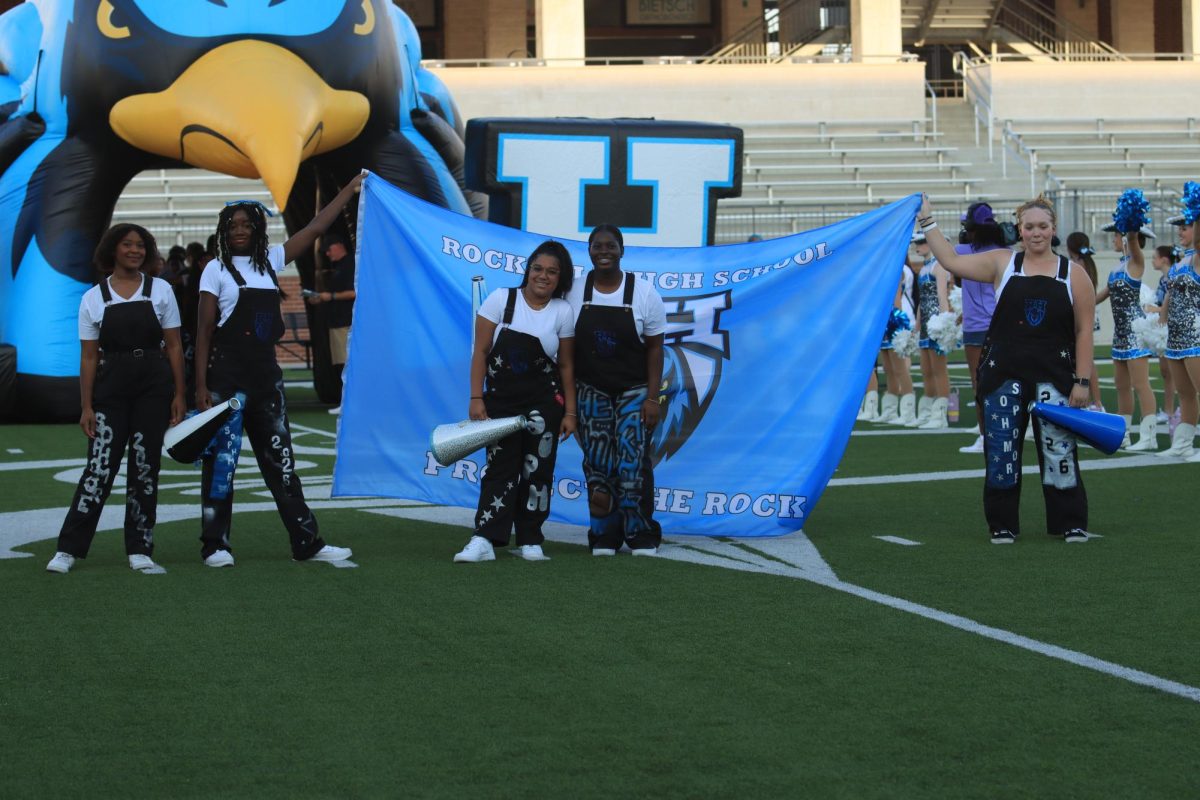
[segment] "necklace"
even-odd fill
[[[542,310],[548,305],[549,299],[539,304],[537,304],[531,300],[529,293],[525,290],[522,290],[522,295],[527,305],[533,310]]]

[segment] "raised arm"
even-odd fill
[[[933,221],[932,207],[927,196],[923,196],[922,204],[918,215],[918,219],[933,254],[941,265],[952,274],[967,279],[994,285],[1006,266],[1011,256],[1011,252],[1005,248],[974,254],[958,254]]]
[[[1124,234],[1126,249],[1129,255],[1129,261],[1127,267],[1127,271],[1131,278],[1141,280],[1144,273],[1145,265],[1144,254],[1139,239],[1139,233],[1135,231]]]
[[[311,248],[316,239],[327,230],[342,210],[359,191],[365,173],[359,173],[335,196],[333,200],[317,213],[309,224],[289,238],[284,244],[285,263],[289,263]]]

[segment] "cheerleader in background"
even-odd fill
[[[1152,263],[1155,270],[1161,274],[1155,291],[1153,303],[1145,305],[1144,309],[1148,315],[1158,316],[1164,307],[1168,283],[1167,276],[1178,259],[1176,247],[1162,244],[1155,249]],[[1160,354],[1158,361],[1160,376],[1163,383],[1163,405],[1156,415],[1159,425],[1169,425],[1171,435],[1179,421],[1179,410],[1175,402],[1176,393],[1173,378],[1165,355]]]
[[[992,283],[976,281],[965,278],[961,279],[964,348],[974,395],[978,392],[978,371],[984,342],[995,307],[995,289]],[[969,206],[961,221],[960,243],[954,249],[957,254],[964,255],[980,253],[1005,247],[1006,241],[1003,229],[996,222],[992,208],[986,203],[979,202]],[[958,448],[961,453],[984,453],[982,410],[976,407],[979,434],[973,444]]]
[[[880,405],[878,389],[877,370],[878,358],[871,370],[867,389],[858,414],[855,421],[875,421],[880,416]]]
[[[877,422],[900,425],[906,425],[916,419],[916,400],[913,388],[910,357],[897,352],[890,341],[884,341],[881,350],[886,380],[886,393],[883,398],[881,412]],[[893,307],[900,310],[912,321],[916,318],[913,300],[914,274],[907,264],[903,268]]]
[[[1092,283],[1094,291],[1098,289],[1098,271],[1093,258],[1096,252],[1091,246],[1089,237],[1084,232],[1073,232],[1068,236],[1066,244],[1068,250],[1068,254],[1072,261],[1081,264]],[[1089,410],[1104,410],[1102,400],[1101,388],[1099,384],[1097,368],[1093,362],[1092,373],[1090,377],[1090,403]],[[1100,313],[1097,307],[1094,314],[1093,337],[1101,330]]]
[[[1200,280],[1193,247],[1195,222],[1200,216],[1200,185],[1190,181],[1184,188],[1184,213],[1167,221],[1179,227],[1178,239],[1185,252],[1168,274],[1165,300],[1159,318],[1168,326],[1168,340],[1165,352],[1179,398],[1180,422],[1173,433],[1170,447],[1157,455],[1172,456],[1200,462],[1200,455],[1192,448],[1200,406],[1196,390],[1200,383],[1200,325],[1197,320],[1197,311],[1200,306]]]
[[[1154,396],[1149,384],[1149,358],[1151,351],[1140,344],[1133,328],[1133,321],[1144,316],[1140,301],[1144,262],[1143,249],[1148,238],[1153,238],[1153,233],[1145,226],[1138,232],[1120,233],[1114,223],[1103,227],[1104,231],[1113,233],[1113,249],[1122,254],[1118,267],[1110,272],[1105,286],[1100,288],[1096,297],[1096,304],[1110,299],[1114,325],[1111,351],[1118,397],[1118,411],[1126,421],[1126,435],[1121,447],[1131,451],[1157,450],[1157,420]],[[1135,392],[1142,416],[1139,425],[1139,440],[1131,445],[1129,429],[1132,424]]]
[[[930,335],[929,324],[938,314],[949,310],[949,275],[931,254],[924,234],[919,232],[913,238],[919,271],[917,278],[918,298],[920,365],[924,388],[916,419],[905,426],[934,430],[948,427],[949,381],[946,352]]]

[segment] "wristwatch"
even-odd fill
[[[1090,388],[1090,380],[1087,378],[1077,378],[1073,379],[1075,384],[1084,388]]]

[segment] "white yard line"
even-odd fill
[[[879,485],[963,479],[982,479],[985,470],[981,467],[973,469],[840,478],[835,478],[829,481],[829,486]],[[1181,459],[1172,458],[1164,459],[1151,455],[1133,456],[1111,457],[1103,460],[1091,459],[1081,462],[1081,468],[1084,474],[1095,471],[1117,469],[1173,466],[1182,463]],[[1035,464],[1023,467],[1022,475],[1039,475],[1039,467]],[[980,454],[971,454],[977,458]]]
[[[658,556],[664,559],[799,579],[986,638],[1200,703],[1200,688],[1188,685],[1052,644],[974,621],[968,618],[842,581],[822,558],[802,531],[784,537],[743,539],[733,543],[709,537],[676,537],[665,540]],[[474,511],[466,508],[427,507],[414,509],[394,508],[369,509],[375,514],[440,523],[461,528],[464,538],[472,527]],[[561,524],[547,524],[544,529],[547,539],[586,547],[586,528]],[[448,547],[446,558],[452,556]]]
[[[923,543],[901,537],[889,535],[877,535],[872,538],[875,538],[885,542],[906,546],[919,546]]]

